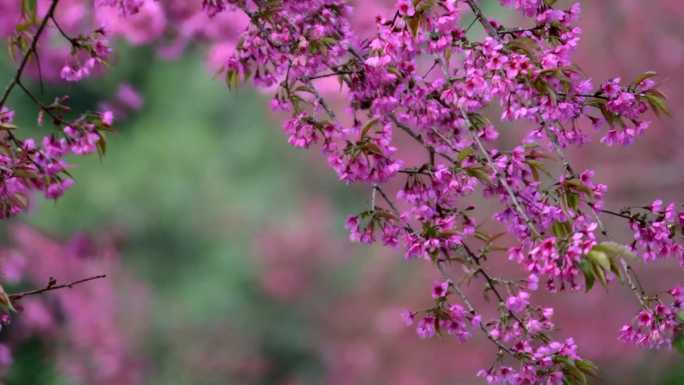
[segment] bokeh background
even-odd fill
[[[101,272],[110,274],[107,283],[96,282],[38,301],[68,309],[79,316],[46,314],[26,303],[25,316],[3,330],[0,338],[16,347],[6,384],[165,384],[207,384],[339,385],[384,384],[411,385],[476,384],[475,371],[488,365],[492,350],[479,338],[462,345],[448,338],[422,341],[403,326],[398,313],[403,307],[420,308],[426,303],[433,272],[422,264],[404,262],[400,251],[362,247],[349,243],[343,227],[345,215],[365,209],[368,192],[339,183],[315,151],[303,152],[289,147],[279,129],[279,118],[268,109],[268,96],[248,88],[230,92],[208,67],[206,46],[188,46],[180,59],[163,59],[155,46],[134,47],[121,42],[112,74],[71,88],[49,87],[47,94],[71,93],[75,106],[93,108],[116,92],[122,81],[131,84],[144,101],[140,109],[129,112],[109,141],[105,158],[74,159],[76,184],[60,201],[38,201],[30,214],[2,225],[2,256],[9,262],[17,253],[27,258],[35,283],[57,271],[60,278]],[[584,38],[576,61],[598,82],[617,74],[629,80],[645,70],[658,71],[675,115],[659,121],[637,145],[624,150],[591,145],[571,152],[573,162],[597,169],[597,179],[610,185],[608,200],[616,207],[646,204],[655,197],[681,202],[684,189],[684,135],[680,105],[684,100],[684,5],[678,0],[617,0],[609,1],[582,1]],[[588,296],[566,295],[558,304],[560,335],[575,336],[586,355],[602,367],[601,384],[684,384],[684,361],[671,352],[644,352],[617,342],[617,329],[637,311],[632,298],[615,287],[610,290],[596,289]],[[659,290],[664,276],[681,280],[684,276],[666,264],[653,267],[649,281]],[[18,117],[30,125],[34,118],[30,105],[17,96]],[[501,21],[512,18],[491,1],[482,1]],[[11,70],[4,59],[0,79],[8,78]],[[4,267],[3,274],[11,276],[12,269]]]

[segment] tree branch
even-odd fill
[[[528,226],[533,236],[538,237],[541,235],[534,225],[532,221],[523,209],[516,195],[508,182],[496,167],[491,157],[476,133],[471,130],[471,136],[482,154],[485,158],[488,165],[495,174],[497,178],[508,194],[515,209]],[[470,129],[473,127],[472,123],[465,110],[461,107],[461,112]]]
[[[483,13],[480,7],[476,4],[474,0],[465,0],[468,5],[471,9],[477,19],[483,27],[486,33],[493,38],[501,42],[501,38],[497,31],[488,19]]]
[[[11,294],[9,296],[10,300],[14,301],[18,301],[25,297],[41,294],[47,292],[66,288],[70,289],[78,285],[95,280],[102,279],[108,277],[104,274],[78,280],[64,284],[58,285],[56,280],[51,277],[46,287],[29,291]]]
[[[37,52],[37,45],[39,40],[49,21],[54,15],[57,6],[60,0],[53,0],[47,13],[41,22],[29,48],[22,60],[12,81],[9,83],[0,99],[0,110],[4,106],[11,93],[15,86],[19,84],[24,71],[33,53]]]
[[[461,299],[470,313],[474,316],[478,314],[475,308],[472,303],[461,289],[449,275],[444,269],[443,265],[438,262],[437,267],[440,272],[445,279],[451,280],[453,284],[451,285],[456,293]],[[499,348],[499,350],[504,352],[515,358],[518,357],[516,353],[506,346],[492,335],[482,322],[478,323],[480,328],[487,338]]]

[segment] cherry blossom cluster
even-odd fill
[[[432,296],[435,301],[435,307],[427,311],[418,322],[416,329],[417,334],[422,338],[429,338],[433,337],[443,330],[461,341],[467,340],[471,335],[470,329],[474,326],[479,326],[481,321],[480,316],[473,314],[457,303],[449,304],[447,300],[450,293],[451,281],[447,280],[435,284],[432,291]],[[410,326],[414,323],[417,313],[407,311],[403,311],[402,316],[406,325]]]
[[[555,328],[552,318],[555,311],[551,308],[534,307],[529,301],[530,295],[527,291],[520,291],[509,296],[500,308],[501,318],[485,322],[468,301],[465,306],[449,303],[448,299],[451,294],[460,292],[450,280],[434,283],[432,294],[435,304],[433,308],[426,310],[417,322],[416,331],[421,338],[431,338],[443,332],[453,336],[461,342],[470,338],[472,329],[479,328],[501,349],[495,365],[486,370],[482,370],[477,374],[491,384],[514,384],[529,383],[552,384],[561,383],[566,379],[583,383],[588,376],[596,375],[596,368],[592,363],[579,357],[574,339],[569,338],[563,342],[550,340],[546,334]],[[504,352],[520,360],[521,365],[517,368],[502,364]],[[418,315],[416,312],[405,311],[401,314],[407,326],[413,325]]]
[[[0,127],[7,135],[2,145],[4,152],[0,157],[1,173],[3,182],[0,194],[0,218],[8,218],[25,210],[28,206],[31,195],[35,192],[39,192],[49,199],[59,198],[74,182],[68,171],[69,165],[65,159],[67,154],[83,155],[104,150],[104,134],[112,129],[113,117],[111,112],[85,115],[65,125],[61,133],[48,135],[37,141],[32,138],[18,139],[12,132],[17,128],[13,124],[13,112],[4,106],[0,116]],[[50,111],[68,108],[59,100],[44,110],[52,115]]]
[[[352,10],[342,1],[282,1],[267,4],[247,1],[204,2],[210,14],[220,14],[233,5],[249,16],[251,23],[225,67],[226,81],[231,88],[251,78],[257,86],[275,89],[272,107],[292,114],[283,126],[289,143],[302,149],[318,145],[341,181],[369,185],[371,208],[347,219],[351,240],[403,248],[408,259],[424,259],[435,265],[446,280],[433,287],[434,307],[425,312],[404,312],[407,324],[417,323],[417,334],[424,339],[445,332],[465,341],[475,326],[497,346],[501,358],[480,374],[491,383],[582,383],[597,370],[580,356],[572,339],[556,343],[546,335],[555,329],[549,318],[553,309],[540,309],[532,304],[530,291],[538,290],[541,282],[550,291],[591,289],[596,281],[605,286],[616,281],[633,290],[639,301],[645,296],[634,284],[636,277],[629,265],[637,254],[645,259],[681,253],[679,216],[655,205],[648,219],[606,209],[604,199],[608,186],[594,181],[592,169],[577,173],[565,155],[565,147],[591,142],[597,130],[604,145],[629,145],[650,126],[645,113],[668,114],[668,108],[651,71],[624,85],[618,77],[597,85],[571,62],[582,32],[576,24],[581,10],[578,3],[566,9],[555,8],[552,1],[501,1],[535,21],[532,28],[508,28],[487,18],[474,0],[397,1],[393,11],[376,19],[376,33],[357,37],[348,20]],[[499,316],[491,319],[476,309],[457,282],[479,282],[497,298]],[[496,146],[502,128],[487,117],[483,110],[493,104],[501,111],[500,120],[525,127],[522,143],[510,149]],[[528,276],[523,280],[509,280],[492,275],[485,264],[502,249],[508,249],[508,258],[522,265]],[[491,217],[512,237],[513,246],[502,247],[502,235],[485,230],[480,206],[469,203],[479,195],[501,206]],[[635,244],[626,246],[609,239],[601,216],[623,217],[635,231]],[[473,14],[488,35],[482,40],[473,40],[461,21],[465,14]],[[343,119],[325,89],[326,83],[335,81],[343,94],[347,115]],[[426,151],[423,163],[404,156],[410,142]],[[450,266],[459,264],[466,275],[461,279],[454,278]],[[387,192],[401,182],[395,198]],[[517,368],[506,364],[511,359],[518,362]]]
[[[76,38],[67,37],[72,45],[72,50],[71,55],[73,63],[65,65],[61,70],[60,74],[61,78],[69,82],[77,82],[89,77],[96,68],[106,62],[111,50],[108,45],[104,30],[100,29],[95,31],[89,36],[80,36]]]
[[[684,339],[684,287],[677,287],[667,292],[672,299],[672,301],[669,305],[658,299],[655,299],[635,316],[631,323],[623,326],[620,332],[620,340],[649,348],[656,349],[665,347],[670,348],[673,344],[677,344],[679,349],[683,349]]]
[[[40,63],[35,59],[41,57],[43,50],[41,42],[47,39],[49,33],[67,40],[71,47],[70,60],[77,64],[65,64],[61,71],[61,77],[68,81],[77,81],[89,76],[97,63],[103,62],[110,53],[103,30],[97,30],[89,35],[71,37],[57,20],[58,0],[47,3],[33,4],[26,2],[17,13],[16,31],[9,41],[10,53],[16,57],[18,64],[16,75],[8,85],[0,98],[0,142],[3,152],[0,157],[2,186],[0,186],[0,218],[9,218],[27,209],[34,193],[39,192],[49,199],[57,199],[74,183],[66,157],[71,154],[82,155],[98,152],[102,155],[106,150],[105,139],[106,133],[112,130],[114,118],[112,111],[90,112],[75,112],[70,109],[68,96],[58,97],[50,103],[45,102],[24,83],[25,71],[29,71],[30,63],[40,69]],[[39,139],[20,136],[21,129],[15,125],[15,112],[6,105],[13,90],[20,90],[37,107],[37,125],[55,130]]]
[[[656,200],[648,207],[643,208],[641,213],[637,212],[633,214],[628,210],[622,214],[630,216],[629,225],[633,232],[634,241],[632,245],[633,250],[647,262],[663,258],[677,258],[684,266],[684,248],[681,244],[677,242],[677,236],[684,232],[684,211],[677,211],[674,202],[666,205],[660,200]]]

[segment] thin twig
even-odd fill
[[[308,77],[309,80],[315,80],[330,77],[336,76],[351,75],[357,73],[353,71],[340,71],[338,72],[332,72]]]
[[[318,103],[324,110],[331,119],[334,120],[336,119],[336,116],[333,110],[329,107],[324,99],[312,83],[310,79],[306,79],[307,84],[311,89],[312,94],[314,95],[317,100]]]
[[[499,41],[502,41],[497,31],[488,19],[483,13],[479,6],[475,2],[474,0],[466,0],[466,2],[469,6],[477,19],[483,27],[486,33],[493,38]]]
[[[61,26],[53,15],[52,17],[51,15],[51,21],[52,19],[53,23],[59,32],[65,39],[71,43],[73,47],[77,47],[76,48],[80,46],[77,39],[70,36],[63,30]]]
[[[471,259],[473,260],[478,267],[475,274],[479,273],[485,280],[488,287],[494,293],[498,300],[501,306],[505,307],[505,301],[503,296],[498,290],[496,286],[497,280],[490,275],[484,268],[481,263],[480,258],[466,245],[468,244],[463,243],[463,248]],[[510,309],[506,308],[509,316],[514,320],[515,320],[525,333],[528,333],[527,327],[523,321],[516,315]]]
[[[478,314],[475,308],[472,303],[469,299],[461,289],[444,269],[443,265],[441,263],[437,263],[437,267],[440,272],[444,278],[450,280],[453,284],[451,286],[456,293],[461,299],[472,316],[476,316]],[[487,338],[497,346],[501,351],[505,352],[513,357],[518,357],[511,349],[504,345],[490,333],[482,322],[478,324],[480,328]]]
[[[388,196],[384,191],[379,185],[374,185],[373,190],[378,192],[383,199],[389,206],[393,213],[399,221],[404,222],[404,226],[405,230],[412,234],[416,233],[411,225],[407,221],[403,220],[401,214],[396,205]]]
[[[540,234],[529,217],[525,212],[512,188],[504,176],[503,176],[495,165],[489,153],[482,143],[477,133],[471,130],[472,137],[482,154],[485,158],[489,167],[495,174],[497,178],[508,194],[515,209],[521,217],[526,223],[532,233],[536,237],[540,237]],[[465,110],[461,107],[461,113],[471,129],[473,126]]]
[[[557,155],[563,164],[564,168],[574,177],[575,173],[571,165],[561,147],[557,136],[554,132],[549,129],[548,125],[542,122],[542,127],[544,128],[546,135],[552,144]]]
[[[396,117],[395,115],[391,114],[389,116],[393,123],[417,142],[426,147],[428,146],[423,139],[419,134],[415,133],[413,129],[405,124],[401,123]],[[452,163],[455,163],[455,160],[450,156],[446,154],[439,152],[436,154],[449,161]]]
[[[72,288],[78,285],[95,280],[102,279],[108,277],[104,274],[78,280],[64,284],[58,285],[55,279],[51,277],[46,287],[43,288],[9,295],[10,299],[13,301],[18,301],[25,297],[36,295],[51,291],[56,290],[67,288]]]
[[[643,289],[639,288],[639,287],[635,281],[637,279],[631,267],[622,257],[621,259],[621,263],[624,270],[625,274],[626,281],[628,285],[637,298],[642,308],[647,309],[647,305],[645,302],[644,297],[645,295]]]
[[[46,106],[29,90],[24,86],[23,82],[19,81],[17,84],[24,92],[39,108],[50,116],[53,120],[55,124],[61,124],[65,122],[60,118],[53,114],[50,107]]]
[[[634,220],[637,219],[633,217],[633,216],[618,212],[606,209],[599,209],[598,211],[602,213],[618,217],[630,220]]]

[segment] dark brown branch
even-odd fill
[[[51,21],[52,19],[53,23],[59,32],[65,39],[71,43],[72,47],[76,48],[80,47],[80,45],[77,39],[70,36],[63,30],[61,26],[53,15],[52,17],[51,15]]]
[[[398,218],[400,218],[401,214],[394,203],[387,195],[381,187],[375,184],[374,188],[381,196],[390,207],[393,212],[397,217]]]
[[[602,213],[622,218],[630,220],[634,220],[637,219],[632,216],[627,214],[606,209],[600,209],[596,211],[598,211]]]
[[[402,123],[392,114],[388,115],[395,125],[417,142],[423,146],[429,149],[429,147],[420,135],[414,132],[414,130],[408,126]],[[448,155],[440,152],[436,154],[452,163],[456,163],[455,159]]]
[[[11,294],[9,296],[11,301],[18,301],[25,297],[36,295],[51,291],[56,290],[67,288],[72,288],[78,285],[95,280],[102,279],[108,277],[104,274],[78,280],[64,284],[58,285],[56,280],[51,277],[46,287],[29,291]]]
[[[351,71],[341,71],[337,72],[333,72],[312,76],[308,77],[309,80],[314,80],[331,77],[336,76],[352,75],[356,73],[357,72]]]
[[[49,21],[54,15],[57,6],[60,0],[53,0],[47,13],[41,22],[29,48],[23,58],[12,81],[9,83],[0,99],[0,109],[4,106],[12,91],[20,82],[24,71],[33,53],[37,52],[37,44]]]
[[[53,119],[54,124],[58,125],[64,123],[64,120],[58,117],[52,112],[50,107],[45,105],[29,90],[24,86],[23,82],[20,81],[16,83],[32,101],[43,111]]]
[[[497,279],[492,277],[484,268],[481,263],[481,258],[474,253],[464,242],[463,247],[469,257],[474,261],[478,268],[474,274],[480,274],[485,280],[488,287],[496,296],[501,306],[506,307],[505,299],[496,287],[497,283]],[[524,322],[509,309],[507,309],[508,316],[516,321],[521,328],[525,333],[529,333]],[[540,338],[545,339],[548,338],[540,333]]]

